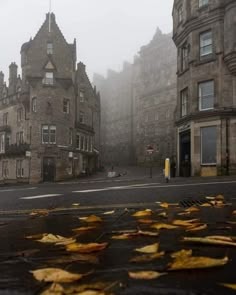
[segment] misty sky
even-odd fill
[[[94,72],[105,74],[107,69],[121,70],[124,59],[132,63],[134,55],[138,52],[140,47],[148,43],[152,38],[158,26],[164,33],[168,33],[172,31],[172,19],[171,15],[172,11],[173,0],[52,0],[52,10],[56,15],[56,20],[68,43],[73,42],[73,38],[77,38],[77,53],[78,61],[82,61],[86,64],[88,73],[91,80]],[[35,35],[45,19],[45,15],[49,10],[49,0],[0,0],[0,68],[8,78],[8,66],[14,60],[20,67],[20,51],[21,45]]]

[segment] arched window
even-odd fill
[[[32,110],[33,112],[37,112],[37,99],[38,98],[34,97],[32,99]]]

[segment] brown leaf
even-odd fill
[[[215,235],[214,238],[210,236],[206,237],[184,237],[182,241],[185,242],[195,243],[206,244],[217,245],[221,245],[236,246],[236,244],[231,238],[231,241],[221,239],[217,239]]]
[[[196,212],[200,211],[200,209],[194,206],[191,207],[185,210],[185,212],[190,212],[188,213]]]
[[[158,224],[154,224],[150,227],[153,228],[154,228],[158,230],[161,229],[175,229],[179,227],[177,226],[168,224],[160,223],[156,223]]]
[[[49,264],[62,264],[75,262],[88,263],[94,264],[98,264],[99,261],[97,257],[98,256],[86,254],[72,254],[74,255],[69,255],[61,256],[58,258],[52,259],[54,258],[47,260],[48,265]]]
[[[129,261],[132,262],[149,262],[164,256],[165,254],[165,252],[161,251],[163,252],[159,252],[152,254],[142,255],[136,256],[130,259]]]
[[[100,251],[104,249],[108,246],[108,243],[90,243],[86,244],[78,243],[73,243],[66,246],[66,250],[70,252],[90,253]]]
[[[134,249],[134,251],[144,253],[148,253],[150,254],[158,252],[159,244],[160,243],[155,243],[150,245],[149,245],[139,248]]]
[[[76,240],[72,238],[68,238],[58,235],[48,234],[44,236],[39,240],[36,241],[43,243],[51,243],[57,245],[67,245],[75,242]]]
[[[199,219],[192,219],[190,220],[175,220],[171,223],[174,225],[188,227],[193,225],[193,223],[199,221]]]
[[[36,240],[41,239],[45,236],[49,234],[45,233],[41,233],[43,234],[38,234],[26,236],[25,238],[28,239],[35,239]]]
[[[148,216],[152,215],[152,211],[150,209],[146,209],[142,211],[138,211],[131,215],[134,217],[139,217]]]
[[[138,230],[138,232],[136,232],[140,235],[145,236],[155,237],[159,236],[159,233],[158,232],[148,231]]]
[[[91,215],[87,217],[80,217],[79,219],[88,223],[93,223],[100,222],[104,221],[99,217],[95,215]]]
[[[87,226],[85,227],[81,227],[73,229],[72,230],[72,231],[80,233],[80,232],[84,232],[92,230],[98,228],[95,226]]]
[[[99,291],[101,292],[109,289],[116,285],[119,282],[109,282],[111,283],[103,282],[95,282],[97,283],[86,284],[71,286],[66,289],[66,294],[82,294],[77,292],[92,291]],[[106,293],[101,293],[101,294],[105,294]],[[100,293],[98,293],[99,295],[100,295]]]
[[[162,212],[157,215],[164,218],[168,218],[168,216],[167,212]]]
[[[136,279],[140,279],[147,280],[155,279],[163,275],[165,275],[168,273],[161,273],[154,271],[139,271],[135,272],[128,272],[130,278]]]
[[[145,219],[138,219],[139,224],[140,223],[147,224],[151,224],[157,222],[157,220]]]
[[[189,232],[190,230],[190,232],[194,231],[198,231],[203,230],[207,228],[207,224],[195,224],[193,225],[189,227],[188,227],[186,231]]]
[[[236,215],[236,210],[235,210],[231,213],[234,215]]]
[[[190,249],[191,250],[186,250],[182,249],[182,250],[172,253],[171,256],[173,258],[184,258],[192,256],[192,250]]]
[[[64,283],[68,283],[76,281],[81,279],[84,276],[89,274],[77,274],[71,273],[61,269],[57,268],[42,268],[44,269],[33,270],[35,271],[30,271],[33,275],[36,280],[41,281],[47,282]]]
[[[65,294],[64,291],[65,291],[63,287],[59,284],[55,283],[53,283],[49,288],[39,295],[61,295]]]
[[[222,200],[223,201],[224,200],[224,196],[222,195],[218,195],[214,198],[217,200]]]
[[[182,258],[177,258],[175,261],[170,264],[169,265],[168,270],[178,270],[191,269],[195,269],[208,268],[221,266],[225,265],[228,261],[228,257],[224,257],[223,259],[217,259],[206,257],[180,257]]]

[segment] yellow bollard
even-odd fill
[[[171,159],[167,158],[165,160],[165,177],[167,183],[170,179],[170,160]]]

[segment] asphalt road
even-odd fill
[[[73,204],[80,204],[80,208],[93,207],[109,208],[118,207],[142,206],[144,204],[150,204],[159,201],[178,202],[187,198],[194,199],[210,195],[223,194],[226,199],[236,198],[236,177],[212,178],[187,178],[189,179],[179,178],[173,179],[170,183],[166,183],[160,176],[152,179],[148,178],[132,179],[115,179],[111,180],[103,179],[88,179],[71,182],[59,183],[49,183],[36,185],[16,186],[5,186],[0,188],[0,211],[43,209],[62,208],[74,208]]]

